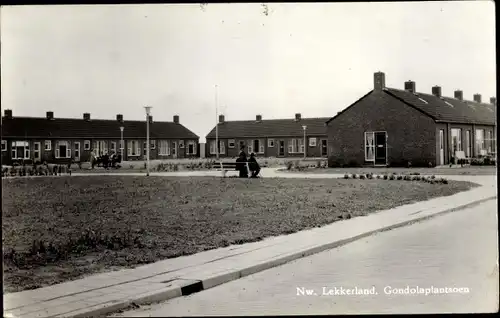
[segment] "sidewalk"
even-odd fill
[[[38,289],[4,295],[4,317],[37,317],[100,316],[125,308],[134,303],[138,305],[177,297],[213,287],[293,260],[339,246],[378,232],[398,227],[482,202],[496,197],[496,177],[488,176],[473,177],[469,176],[449,176],[448,179],[467,180],[479,183],[481,187],[462,193],[403,206],[362,217],[341,221],[322,227],[282,236],[268,238],[262,241],[207,251],[192,255],[162,261],[130,269],[94,275],[86,278]],[[264,177],[293,177],[331,178],[337,176],[330,174],[324,175],[318,174],[312,175],[281,173],[273,169],[267,169],[263,173]],[[200,175],[189,172],[175,173],[155,173],[150,175],[175,175],[179,176]],[[221,176],[221,172],[207,171],[208,175]]]

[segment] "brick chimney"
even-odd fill
[[[175,124],[179,124],[179,116],[178,115],[174,115],[173,117],[173,121]]]
[[[478,103],[481,103],[481,95],[479,94],[474,94],[473,96],[473,100]]]
[[[415,82],[414,82],[410,80],[406,82],[405,81],[404,86],[405,90],[412,93],[416,93],[416,86]]]
[[[454,93],[454,95],[455,99],[462,100],[463,100],[463,92],[460,90],[456,90]]]
[[[224,115],[219,115],[219,123],[224,123],[225,119]]]
[[[383,90],[385,87],[385,75],[384,73],[379,71],[379,72],[374,73],[374,90]]]
[[[123,122],[123,115],[121,114],[117,114],[116,117],[117,121],[119,122]]]
[[[54,118],[54,113],[51,111],[47,111],[46,114],[46,118],[49,120],[53,120]]]
[[[7,119],[12,119],[12,110],[8,109],[5,109],[4,112],[4,117]]]
[[[442,97],[441,88],[440,86],[435,86],[433,87],[432,88],[432,95],[436,96],[436,97],[440,98]]]
[[[301,114],[300,113],[296,113],[295,116],[295,121],[300,121],[301,119]]]
[[[256,122],[261,122],[262,120],[262,115],[256,115]]]
[[[90,113],[84,113],[83,115],[83,119],[86,121],[90,121]]]
[[[153,116],[151,115],[149,115],[148,118],[150,124],[154,123],[153,122]]]
[[[495,107],[496,105],[496,98],[494,97],[490,97],[490,104],[494,105]]]

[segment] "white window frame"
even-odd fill
[[[235,139],[229,139],[228,142],[228,148],[234,148],[235,146]]]
[[[170,155],[169,143],[168,140],[160,140],[159,143],[159,155],[163,156],[167,156]]]
[[[470,130],[466,130],[466,141],[465,139],[466,145],[465,154],[467,158],[470,158],[471,156],[471,147],[472,149],[471,140],[471,132]]]
[[[192,155],[196,154],[197,150],[196,147],[196,143],[193,141],[188,141],[187,153],[188,155]],[[191,145],[193,146],[193,150],[191,153],[189,150],[189,146]]]
[[[292,154],[294,153],[293,140],[294,139],[289,139],[288,142],[288,153]]]
[[[36,160],[41,161],[41,142],[34,142],[33,153],[35,162]],[[38,145],[38,150],[36,150],[36,145]]]
[[[179,140],[179,147],[180,149],[184,149],[184,140]]]
[[[375,156],[375,132],[365,132],[364,135],[364,147],[365,161],[368,162],[375,162]],[[372,158],[369,158],[368,155],[369,149],[372,149]],[[371,136],[371,142],[369,141],[368,136]]]
[[[309,147],[316,147],[317,145],[317,138],[315,137],[310,137],[309,140]]]
[[[225,154],[225,142],[220,140],[219,139],[220,152],[218,153],[222,154]]]
[[[481,153],[481,151],[485,150],[484,147],[485,145],[484,140],[485,130],[483,129],[476,129],[475,134],[476,153],[478,155],[482,154]]]
[[[216,151],[216,142],[215,140],[211,140],[210,143],[209,148],[210,146],[210,154],[214,154],[218,153]]]
[[[115,153],[117,152],[116,143],[115,141],[111,141],[111,143],[110,150]]]
[[[29,142],[27,141],[13,141],[11,144],[11,159],[25,159],[25,160],[30,158],[30,153]],[[22,148],[20,147],[24,147],[23,155],[24,153],[24,158],[21,157],[17,157],[17,148]]]
[[[177,141],[173,141],[172,144],[172,148],[171,152],[172,156],[178,156],[178,146]]]
[[[297,138],[298,150],[299,150],[298,153],[304,153],[305,151],[304,139],[302,138],[298,139]]]
[[[274,139],[268,139],[268,148],[274,148],[275,143]]]
[[[108,144],[107,140],[94,140],[94,145],[93,150],[97,157],[98,156],[103,155],[107,152],[109,151]]]
[[[460,128],[451,128],[452,146],[453,148],[453,137],[457,137],[457,150],[455,151],[463,151],[462,141],[461,137],[462,133],[462,129]]]
[[[71,158],[71,143],[67,141],[63,140],[58,140],[60,141],[56,141],[55,154],[55,158],[60,159],[58,158],[68,159],[66,158]],[[66,152],[63,157],[62,155],[61,157],[60,151],[60,147],[61,145],[65,145],[66,147]]]
[[[84,150],[90,150],[91,142],[90,140],[84,140]]]
[[[73,153],[75,161],[80,161],[81,157],[81,146],[80,142],[74,142],[74,151]],[[77,155],[78,153],[78,157]]]
[[[51,140],[45,140],[44,143],[44,149],[45,151],[49,151],[53,150],[51,148]]]
[[[150,148],[151,150],[155,150],[156,148],[156,141],[157,140],[154,139],[150,140]]]
[[[138,157],[141,155],[140,146],[139,140],[128,140],[127,143],[127,156],[130,157]]]
[[[7,141],[5,140],[1,140],[1,150],[2,152],[7,151]]]

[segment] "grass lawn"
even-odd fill
[[[324,169],[312,168],[305,169],[301,171],[295,169],[289,170],[285,170],[282,172],[299,173],[316,173],[321,174],[321,173],[344,174],[346,173],[351,174],[365,174],[371,172],[375,174],[392,173],[402,174],[409,173],[413,173],[417,172],[423,175],[495,175],[497,174],[495,166],[469,166],[461,167],[455,166],[453,167],[419,168],[387,168],[383,167],[379,168],[378,167],[370,168],[372,167],[364,168],[328,168]]]
[[[119,176],[71,177],[2,179],[3,192],[2,196],[3,216],[2,234],[4,253],[4,289],[6,293],[36,288],[78,278],[93,273],[143,264],[225,246],[260,240],[266,237],[290,233],[413,202],[452,194],[469,189],[475,185],[471,183],[450,181],[449,185],[412,181],[317,179],[294,179],[184,178]]]

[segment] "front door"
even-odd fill
[[[445,164],[444,159],[444,130],[440,130],[439,133],[439,161],[440,165],[444,165]]]
[[[34,161],[36,162],[40,162],[41,160],[41,152],[40,147],[41,149],[41,143],[39,142],[35,142],[34,145],[34,152],[33,150],[34,156]]]
[[[75,162],[79,162],[80,160],[80,142],[75,142],[74,145],[74,158]]]
[[[386,165],[387,163],[387,151],[386,136],[386,132],[375,132],[375,164],[378,165]]]
[[[172,153],[173,158],[177,158],[178,149],[177,146],[177,142],[173,142]]]
[[[280,140],[279,143],[279,151],[278,156],[283,157],[285,156],[285,142],[284,140]]]
[[[323,157],[327,156],[327,140],[321,140],[321,156]]]

